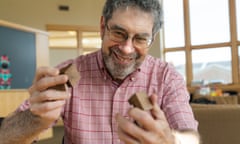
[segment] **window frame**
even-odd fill
[[[222,85],[218,86],[224,90],[235,90],[240,91],[239,89],[240,85],[239,64],[238,53],[238,48],[240,45],[240,41],[238,41],[237,34],[237,16],[236,11],[237,13],[236,6],[236,0],[228,0],[229,6],[230,36],[230,42],[217,43],[213,44],[193,45],[191,45],[191,40],[190,19],[190,15],[189,0],[183,0],[183,10],[184,28],[185,46],[183,47],[166,48],[164,44],[164,30],[163,28],[162,39],[163,46],[162,49],[163,55],[164,57],[167,52],[174,52],[181,51],[185,52],[185,56],[186,64],[185,69],[186,67],[186,80],[187,86],[189,91],[192,92],[197,88],[191,85],[193,78],[192,54],[192,50],[201,49],[215,48],[224,47],[231,47],[232,65],[232,84]],[[164,4],[164,0],[163,0],[163,4]]]

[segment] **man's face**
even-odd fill
[[[153,37],[152,31],[153,25],[153,18],[151,14],[143,12],[135,8],[129,7],[126,9],[119,9],[114,12],[111,19],[106,23],[104,23],[104,18],[101,19],[101,28],[102,44],[102,48],[103,58],[108,71],[114,79],[118,79],[123,80],[127,76],[137,69],[144,59],[148,51],[149,46],[146,46],[146,43],[150,44]]]

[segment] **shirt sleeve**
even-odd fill
[[[190,105],[189,102],[190,97],[184,80],[182,76],[171,66],[169,66],[166,70],[165,74],[163,90],[162,104],[161,108],[162,108],[169,123],[171,128],[177,130],[192,129],[197,131],[198,123],[195,119]]]
[[[16,110],[16,112],[19,112],[24,111],[30,108],[30,104],[28,99],[27,99],[24,101],[23,102]]]

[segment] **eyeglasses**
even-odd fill
[[[109,39],[113,41],[118,43],[122,43],[127,41],[129,37],[129,34],[125,31],[120,28],[117,28],[113,29],[115,28],[110,29],[107,24],[106,27],[109,33]],[[142,49],[148,49],[152,43],[153,39],[153,38],[149,36],[144,36],[146,35],[142,36],[137,34],[132,37],[132,42],[134,46],[134,47]]]

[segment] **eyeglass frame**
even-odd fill
[[[154,37],[152,36],[148,38],[145,39],[147,39],[146,42],[146,47],[139,47],[138,44],[136,46],[136,37],[138,36],[137,34],[132,37],[129,36],[129,33],[123,29],[124,30],[118,29],[114,30],[109,27],[107,23],[105,26],[109,33],[109,36],[110,40],[111,40],[118,43],[122,43],[126,42],[130,37],[134,46],[135,47],[139,48],[140,49],[149,49],[151,46],[154,40]],[[122,38],[122,40],[120,40],[120,37],[118,41],[116,38],[116,36],[113,35],[117,33],[113,33],[113,31],[117,31],[115,32],[119,31],[117,32],[123,31],[122,34],[124,31],[124,34]],[[115,39],[113,38],[115,37]]]

